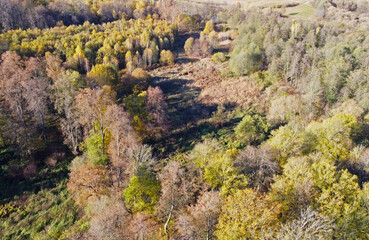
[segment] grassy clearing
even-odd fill
[[[315,12],[315,8],[308,4],[301,4],[299,5],[294,7],[286,8],[286,14],[291,16],[295,16],[307,18],[313,16]]]
[[[77,219],[78,209],[73,200],[68,195],[66,188],[66,181],[64,181],[55,188],[47,190],[40,191],[36,194],[29,195],[27,199],[20,205],[15,204],[13,208],[9,213],[2,215],[0,222],[0,235],[2,240],[19,239],[58,239],[64,230],[73,224]]]

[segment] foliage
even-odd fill
[[[224,53],[220,52],[216,53],[212,56],[212,59],[213,61],[222,62],[226,61],[226,57]]]
[[[163,65],[169,65],[169,66],[174,64],[175,58],[173,54],[170,50],[162,50],[160,54],[160,63]]]
[[[248,114],[243,117],[243,118],[241,122],[235,127],[235,133],[237,137],[241,144],[246,145],[251,144],[255,144],[259,143],[263,140],[264,140],[268,131],[269,127],[266,121],[266,119],[258,114]]]
[[[57,187],[47,190],[42,190],[36,194],[32,194],[28,196],[17,210],[9,213],[4,219],[3,215],[0,225],[0,234],[3,239],[57,239],[62,233],[66,229],[72,225],[77,220],[79,209],[69,195],[65,187],[65,182],[61,182]]]
[[[134,213],[138,212],[147,211],[153,211],[153,207],[157,204],[159,198],[160,188],[160,182],[158,181],[153,173],[146,171],[141,171],[130,178],[127,188],[123,192],[123,197],[128,209]]]
[[[225,200],[219,220],[215,234],[220,239],[238,239],[242,238],[255,239],[259,239],[263,236],[263,232],[267,232],[268,229],[273,229],[277,227],[280,205],[271,201],[270,197],[260,194],[250,189],[236,191],[235,194],[228,196]]]

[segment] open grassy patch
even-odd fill
[[[286,9],[286,14],[291,16],[295,16],[307,18],[313,16],[315,12],[315,8],[308,4],[301,4],[293,7],[287,8]]]
[[[64,181],[54,188],[46,190],[42,190],[35,194],[29,195],[23,203],[17,204],[15,201],[15,210],[13,210],[8,214],[4,214],[0,222],[0,235],[2,240],[9,239],[58,239],[64,230],[73,224],[77,219],[78,208],[72,199],[70,198],[66,189],[66,181]]]

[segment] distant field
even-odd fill
[[[287,15],[299,17],[308,18],[314,15],[315,9],[309,3],[309,1],[303,0],[177,0],[189,3],[204,4],[215,6],[219,5],[217,6],[235,5],[240,3],[243,8],[246,9],[252,7],[268,7],[285,6],[290,4],[293,5],[298,5],[291,7],[285,8],[285,14]],[[279,11],[280,8],[275,8],[276,11]]]
[[[293,16],[305,17],[305,18],[313,16],[315,12],[315,8],[308,4],[301,4],[299,5],[294,7],[286,8],[286,10],[285,14]]]
[[[306,0],[188,0],[184,2],[187,2],[202,3],[218,5],[232,5],[240,3],[245,7],[258,6],[271,6],[281,4],[285,4],[296,3],[301,4],[306,2]]]

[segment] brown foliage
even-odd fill
[[[115,195],[114,195],[110,197],[105,196],[91,203],[90,207],[94,210],[91,213],[91,219],[89,223],[89,228],[88,233],[90,238],[98,240],[103,239],[126,239],[130,234],[127,226],[132,218],[127,211],[121,198]]]
[[[150,86],[147,91],[147,108],[149,115],[153,118],[153,122],[154,128],[158,128],[162,130],[167,130],[169,121],[167,115],[166,110],[168,106],[165,100],[165,97],[163,91],[158,87],[152,87]]]
[[[280,169],[279,164],[275,159],[276,154],[274,150],[267,146],[263,146],[259,148],[252,146],[248,146],[241,152],[240,152],[235,161],[235,167],[244,174],[249,177],[249,183],[250,187],[255,188],[259,191],[263,192],[267,191],[270,185],[273,181],[274,175],[278,173]]]
[[[30,154],[35,149],[39,148],[43,145],[37,141],[37,131],[41,130],[44,140],[46,136],[45,131],[46,126],[45,119],[48,112],[48,88],[49,84],[43,74],[44,72],[43,66],[40,60],[32,58],[25,62],[21,60],[19,56],[14,52],[7,52],[2,55],[2,62],[0,68],[0,95],[2,99],[2,113],[7,115],[9,125],[7,129],[11,130],[7,135],[16,143],[21,150],[20,152],[24,155]]]
[[[168,164],[159,175],[159,179],[161,182],[161,197],[158,204],[157,208],[158,216],[165,220],[164,229],[164,233],[167,234],[168,223],[173,218],[173,214],[177,213],[179,209],[187,205],[193,201],[194,194],[198,189],[194,183],[195,179],[193,176],[187,176],[184,170],[181,166],[179,162],[173,161]]]
[[[74,159],[71,165],[69,177],[70,177],[69,181],[67,185],[68,190],[71,194],[76,203],[80,205],[85,205],[88,201],[96,199],[108,194],[111,186],[111,181],[108,175],[108,171],[106,167],[101,165],[94,166],[89,160],[82,156]]]
[[[213,232],[217,223],[218,217],[221,211],[222,201],[219,192],[212,191],[210,192],[203,192],[198,199],[196,204],[189,207],[188,208],[189,215],[181,215],[179,218],[176,226],[182,238],[191,239],[211,239],[213,236]]]
[[[25,179],[29,179],[36,176],[37,172],[37,166],[35,162],[31,160],[26,166],[23,170],[23,176]]]
[[[133,128],[132,128],[130,119],[128,114],[122,108],[117,105],[108,105],[105,115],[106,120],[107,118],[107,124],[109,131],[112,135],[113,139],[109,145],[108,151],[109,155],[112,165],[116,170],[114,176],[119,188],[122,180],[123,182],[124,176],[122,175],[129,175],[132,171],[131,161],[129,151],[137,147],[139,143],[138,138]]]
[[[129,225],[128,230],[132,239],[142,240],[151,239],[158,239],[158,225],[152,220],[144,213],[139,213],[134,216]]]
[[[106,152],[105,151],[105,140],[107,128],[107,120],[105,114],[107,107],[115,102],[116,93],[112,90],[110,86],[105,85],[100,89],[91,89],[87,88],[80,91],[80,92],[76,97],[76,103],[77,107],[81,113],[79,120],[82,125],[85,126],[87,132],[92,129],[97,128],[96,130],[99,132],[102,139],[102,153]]]

